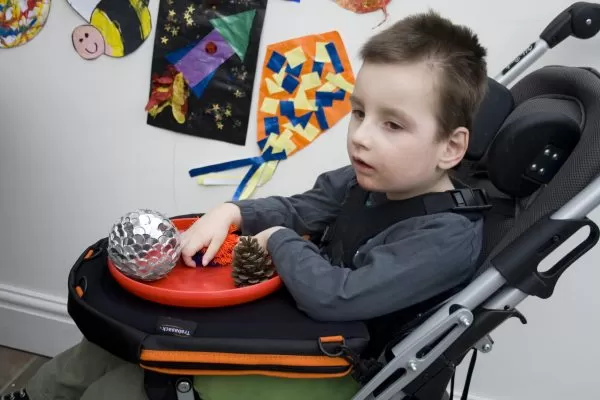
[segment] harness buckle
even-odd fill
[[[453,209],[455,211],[483,211],[491,209],[492,205],[489,200],[487,193],[483,188],[462,188],[449,191],[456,205]]]

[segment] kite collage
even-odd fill
[[[237,185],[232,200],[250,198],[257,187],[270,181],[279,163],[309,145],[350,112],[349,96],[354,86],[354,76],[342,38],[336,30],[303,36],[267,44],[261,71],[257,71],[259,49],[268,0],[160,0],[155,26],[146,0],[66,0],[82,20],[82,24],[73,28],[71,38],[74,50],[85,60],[93,60],[103,56],[118,58],[125,57],[135,52],[155,30],[148,101],[145,107],[148,125],[187,135],[245,146],[253,94],[258,96],[256,143],[258,155],[190,169],[188,174],[200,185]],[[0,51],[24,45],[39,35],[47,20],[52,0],[0,0]],[[391,0],[318,0],[335,2],[343,9],[360,14],[381,11],[387,16],[386,7]],[[241,167],[247,170],[242,175],[226,174]],[[256,79],[260,79],[259,93],[252,93]],[[299,3],[303,0],[269,0]]]

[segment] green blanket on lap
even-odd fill
[[[350,400],[360,388],[359,384],[350,376],[340,378],[320,379],[291,379],[253,375],[251,376],[195,376],[194,385],[203,400],[304,400],[308,398],[312,400]]]

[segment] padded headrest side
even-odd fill
[[[474,120],[468,148],[465,155],[465,159],[473,161],[480,161],[485,154],[501,126],[514,107],[514,100],[512,95],[508,88],[500,84],[492,78],[488,78],[488,82],[487,91],[477,114]]]
[[[553,96],[532,98],[518,105],[501,127],[490,148],[487,159],[487,168],[491,182],[502,192],[519,198],[529,196],[542,185],[549,182],[571,153],[579,141],[584,121],[583,107],[575,99]]]

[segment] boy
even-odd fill
[[[360,51],[364,63],[356,79],[347,144],[351,165],[321,175],[311,190],[299,195],[232,202],[218,206],[195,223],[184,235],[182,256],[188,266],[196,266],[191,257],[204,248],[203,265],[210,261],[223,241],[231,223],[240,226],[245,234],[255,235],[261,245],[268,250],[286,287],[295,299],[299,308],[315,319],[374,321],[454,288],[472,276],[481,249],[482,223],[481,218],[468,218],[460,213],[442,212],[408,218],[401,217],[406,202],[428,194],[455,189],[448,172],[461,161],[467,148],[472,122],[484,94],[486,85],[486,52],[471,31],[430,12],[405,18],[370,39]],[[26,388],[32,400],[57,399],[144,398],[141,370],[133,365],[127,365],[88,342],[84,341],[44,366]],[[197,377],[196,386],[205,399],[253,398],[281,398],[296,393],[305,397],[308,389],[312,398],[338,399],[349,399],[357,388],[347,379],[332,379],[319,381],[289,380],[261,377]],[[321,249],[301,235],[320,235],[329,227]]]

